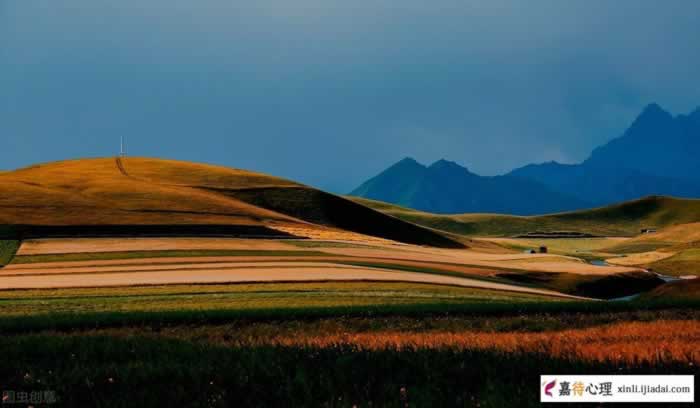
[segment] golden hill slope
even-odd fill
[[[0,175],[0,205],[4,209],[0,215],[0,224],[60,225],[127,224],[154,224],[209,223],[224,222],[251,225],[260,225],[259,219],[287,221],[288,217],[258,208],[236,200],[195,188],[183,186],[170,186],[127,176],[120,171],[114,158],[66,161],[34,166]],[[185,174],[191,166],[183,164],[181,170]],[[158,167],[159,161],[152,160],[153,166]]]
[[[192,234],[225,232],[236,226],[244,235],[282,235],[290,227],[300,229],[337,229],[409,243],[449,247],[462,247],[458,243],[437,232],[388,216],[351,201],[290,181],[254,172],[217,166],[168,160],[141,158],[102,158],[47,163],[0,174],[0,225],[36,235],[48,234],[59,226],[62,235],[85,234],[88,226],[91,233],[116,234],[148,234],[187,233],[187,226]]]

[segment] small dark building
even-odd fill
[[[545,246],[540,246],[539,248],[539,252],[542,253],[547,253],[548,251],[547,247]]]
[[[640,233],[643,234],[655,233],[657,231],[656,228],[644,228],[640,230]]]

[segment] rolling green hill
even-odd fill
[[[653,227],[658,228],[700,221],[700,199],[682,199],[659,196],[651,196],[640,199],[593,209],[537,216],[517,216],[494,214],[471,214],[443,215],[427,213],[376,201],[353,197],[348,198],[385,213],[421,225],[457,234],[472,236],[513,236],[538,231],[573,231],[602,236],[633,236],[638,234],[641,228]]]

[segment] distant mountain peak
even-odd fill
[[[546,162],[541,163],[541,165],[551,166],[555,166],[557,167],[565,165],[564,163],[561,163],[555,160],[551,160]]]
[[[425,211],[441,213],[484,212],[506,213],[522,215],[538,214],[578,209],[594,205],[598,206],[645,196],[659,194],[683,197],[700,197],[700,162],[696,161],[700,150],[700,107],[687,115],[674,116],[656,103],[651,103],[643,109],[628,129],[620,136],[595,149],[587,160],[580,164],[562,163],[551,161],[527,165],[501,176],[483,177],[469,171],[466,167],[443,158],[427,166],[410,157],[405,158],[353,190],[352,195],[388,202]]]
[[[417,164],[421,165],[420,164],[417,160],[412,157],[408,156],[406,156],[398,162],[397,163],[397,164],[400,163]]]
[[[457,162],[447,160],[443,158],[436,161],[429,166],[430,167],[443,167],[447,166],[454,167],[463,167],[456,163]]]
[[[426,167],[410,161],[403,161],[398,163],[362,184],[349,194],[353,195],[383,201],[421,210],[440,213],[484,212],[511,213],[526,215],[559,211],[586,206],[584,201],[552,191],[539,183],[505,176],[483,177],[471,172],[465,167],[455,162],[444,159],[440,159]]]
[[[457,172],[462,172],[472,174],[467,167],[461,165],[453,161],[447,160],[443,158],[443,159],[438,160],[431,164],[427,169],[434,171]]]
[[[417,168],[425,169],[427,167],[416,160],[414,158],[410,157],[407,156],[394,164],[389,168],[400,168],[404,169]]]
[[[649,103],[644,109],[634,122],[643,122],[665,120],[669,120],[673,119],[673,116],[656,103]]]
[[[660,142],[669,132],[673,131],[674,125],[674,119],[673,115],[662,108],[656,103],[651,103],[645,107],[643,111],[638,115],[626,131],[620,137],[613,139],[607,143],[594,149],[591,155],[585,162],[589,164],[607,162],[607,165],[614,167],[618,160],[624,160],[629,156],[628,151],[639,151],[638,146],[651,146]],[[639,160],[638,157],[633,160]]]
[[[651,102],[653,103],[650,103],[643,109],[642,114],[646,113],[647,112],[665,112],[665,110],[657,103],[655,102]]]

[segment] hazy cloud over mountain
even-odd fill
[[[0,168],[11,168],[42,161],[71,157],[112,155],[117,151],[119,134],[127,135],[132,154],[211,162],[265,171],[343,193],[404,155],[427,163],[445,156],[480,174],[498,174],[533,161],[577,162],[586,158],[594,147],[620,135],[642,107],[654,100],[675,114],[693,111],[700,103],[699,1],[542,1],[532,2],[472,1],[383,1],[333,2],[320,0],[235,2],[221,0],[179,1],[0,1]]]

